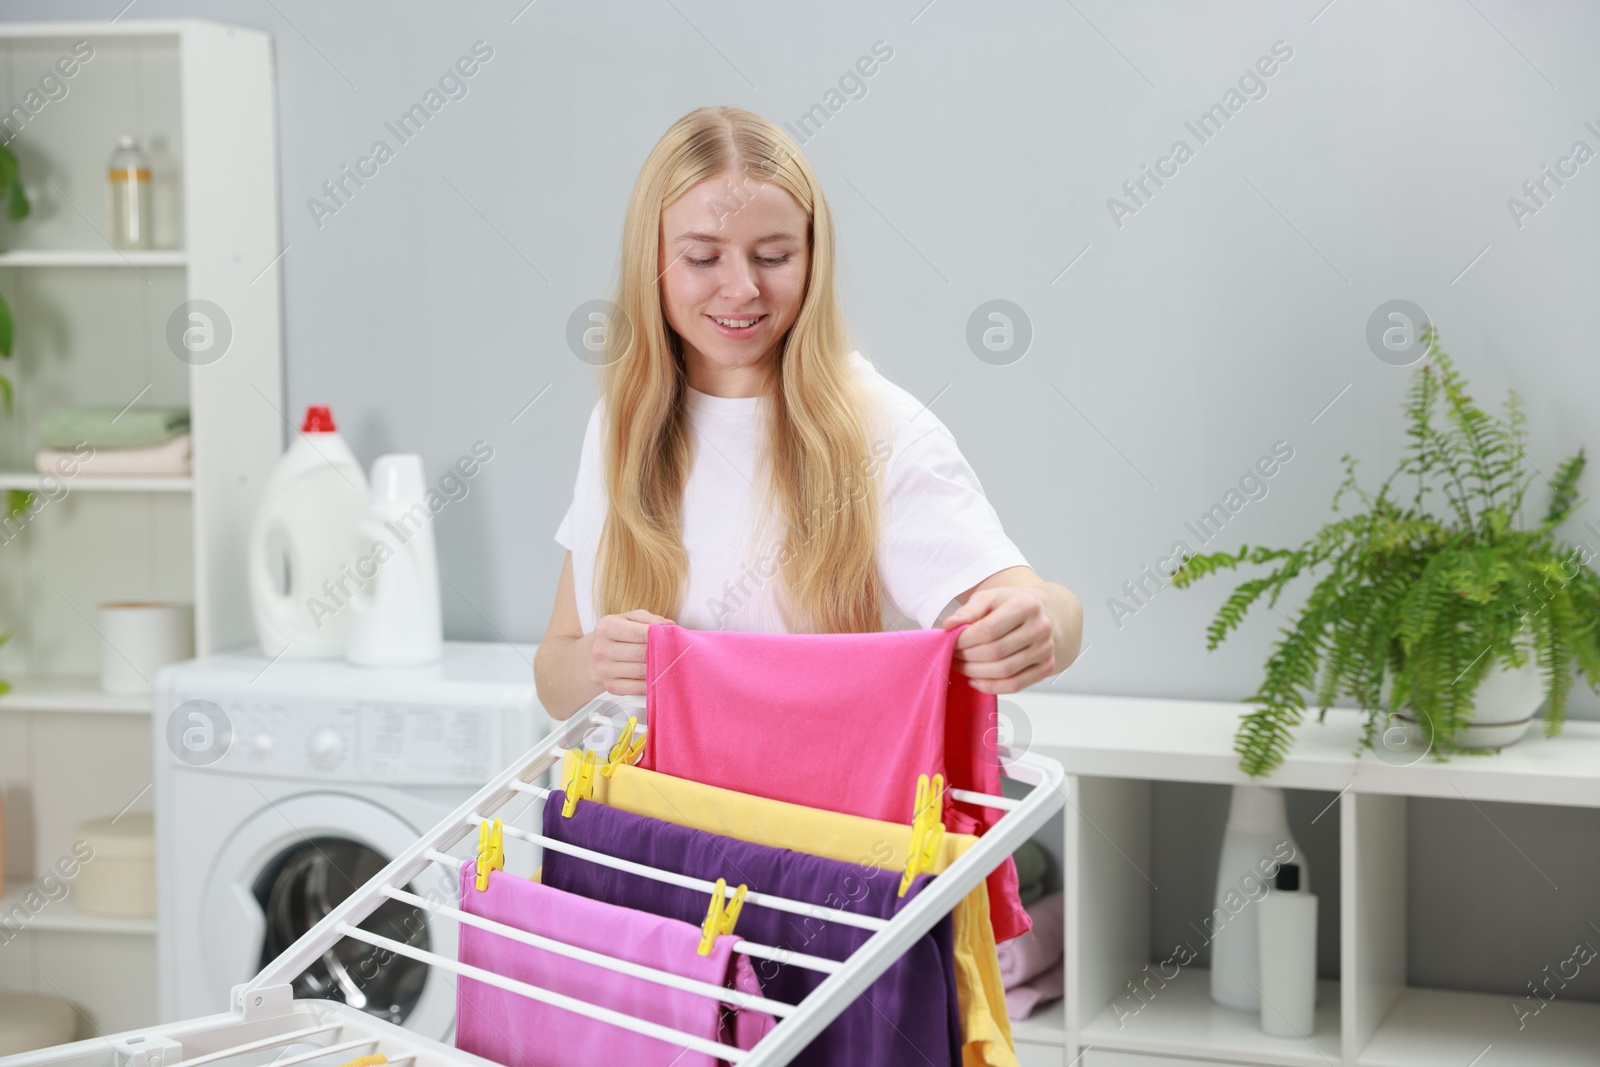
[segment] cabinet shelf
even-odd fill
[[[1296,843],[1319,876],[1319,963],[1324,973],[1311,1040],[1267,1036],[1255,1015],[1229,1011],[1210,1002],[1204,930],[1193,919],[1209,912],[1215,886],[1205,869],[1222,837],[1227,787],[1254,783],[1240,771],[1232,742],[1247,705],[1203,700],[1017,693],[1012,721],[1029,728],[1029,749],[1058,760],[1069,775],[1062,864],[1067,1001],[1012,1027],[1024,1063],[1097,1067],[1455,1067],[1543,1067],[1593,1061],[1600,1007],[1577,988],[1560,992],[1534,1016],[1517,1016],[1538,1003],[1500,992],[1539,970],[1527,953],[1494,966],[1463,947],[1463,915],[1480,916],[1486,946],[1553,937],[1566,956],[1565,930],[1582,930],[1590,916],[1569,892],[1550,900],[1549,886],[1592,885],[1592,846],[1600,826],[1600,722],[1570,720],[1554,739],[1536,733],[1492,756],[1389,762],[1371,751],[1355,757],[1363,714],[1339,707],[1299,725],[1282,765],[1258,784],[1282,787]],[[1508,862],[1534,864],[1524,880],[1441,876],[1437,859],[1471,840],[1505,848]],[[1178,938],[1200,955],[1162,987],[1154,966]]]
[[[142,20],[137,9],[114,21],[0,22],[0,63],[20,88],[84,40],[94,45],[93,62],[79,61],[69,101],[26,123],[23,178],[37,189],[36,209],[0,257],[0,285],[17,326],[16,402],[0,489],[37,492],[36,512],[6,531],[0,589],[11,637],[0,676],[14,688],[0,697],[0,779],[4,779],[8,838],[18,872],[51,870],[78,822],[120,810],[149,785],[162,738],[150,695],[107,694],[99,689],[98,604],[108,599],[192,602],[196,656],[253,641],[247,564],[248,532],[263,487],[284,447],[281,271],[261,269],[281,254],[278,128],[272,37],[261,30],[196,19]],[[153,922],[81,916],[75,896],[25,916],[27,930],[70,931],[32,934],[33,945],[0,952],[0,989],[46,993],[71,1000],[101,1033],[135,1029],[158,1017],[161,983],[178,979],[159,972]],[[82,466],[61,481],[33,470],[39,422],[55,406],[129,404],[188,407],[195,463],[189,476],[114,476]],[[106,156],[122,131],[135,131],[149,150],[152,250],[108,247]],[[187,358],[171,331],[195,328],[198,301],[225,348],[208,361]]]
[[[185,250],[53,249],[0,251],[0,267],[117,268],[162,267],[180,268],[187,265],[188,257]]]
[[[13,688],[0,697],[0,712],[50,712],[150,714],[153,698],[148,694],[128,694],[108,693],[100,688],[98,678],[90,676],[59,676],[25,675],[8,677],[0,674]]]
[[[1174,979],[1150,993],[1143,1006],[1118,1012],[1108,1005],[1081,1032],[1082,1043],[1097,1048],[1151,1053],[1222,1058],[1230,1062],[1317,1067],[1340,1063],[1339,981],[1319,980],[1314,1031],[1305,1039],[1276,1037],[1261,1030],[1259,1016],[1222,1007],[1210,999],[1208,969],[1192,966],[1182,968]]]
[[[1065,1041],[1065,1000],[1059,998],[1038,1007],[1026,1020],[1012,1020],[1010,1024],[1015,1042],[1019,1044],[1048,1045],[1063,1045]]]
[[[35,914],[25,902],[29,893],[43,894],[35,883],[15,882],[6,884],[0,898],[0,930],[11,931],[63,932],[105,934],[155,935],[157,922],[152,918],[122,918],[93,915],[82,912],[71,894],[60,900],[45,899]]]
[[[71,478],[59,477],[57,482],[66,486],[69,492],[85,491],[98,492],[166,492],[187,493],[193,490],[193,478],[189,476],[80,475]],[[0,489],[12,490],[44,491],[43,475],[34,472],[0,471]]]
[[[1557,1067],[1593,1061],[1596,1035],[1600,1033],[1600,1004],[1555,998],[1518,1028],[1518,1018],[1508,1005],[1521,999],[1503,995],[1407,987],[1356,1061],[1360,1067],[1454,1067],[1475,1062],[1478,1067]]]

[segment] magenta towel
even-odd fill
[[[700,831],[588,801],[579,801],[571,818],[560,815],[565,794],[558,789],[545,800],[542,823],[545,836],[623,859],[709,881],[722,877],[755,891],[822,906],[831,914],[846,911],[890,920],[934,879],[919,874],[903,899],[898,894],[899,874],[869,862],[847,863]],[[852,1001],[791,1062],[792,1067],[961,1067],[963,1032],[954,969],[953,919],[948,911]],[[547,886],[689,922],[703,918],[709,895],[546,848],[542,877]],[[819,917],[802,916],[745,901],[733,933],[765,946],[843,961],[868,940],[872,932]],[[762,958],[753,961],[766,997],[798,1006],[828,975],[793,964]]]
[[[946,781],[944,824],[953,833],[981,834],[999,820],[1002,811],[951,800],[949,788],[1000,794],[995,696],[976,692],[953,666],[955,643],[965,627],[852,634],[791,634],[692,630],[672,624],[653,624],[647,631],[647,732],[641,767],[745,793],[889,822],[911,823],[918,775],[943,773]],[[997,943],[1025,933],[1032,925],[1020,902],[1015,865],[1009,857],[988,876],[991,918]]]
[[[1008,990],[1028,982],[1062,960],[1064,953],[1064,898],[1060,890],[1042,897],[1027,909],[1034,925],[1030,932],[1010,941],[996,945],[1002,986]]]
[[[748,957],[730,951],[737,937],[718,936],[708,957],[697,953],[701,930],[694,924],[590,899],[494,870],[485,891],[475,889],[475,862],[468,860],[461,869],[461,910],[572,945],[712,984],[762,995]],[[457,983],[456,1047],[511,1067],[559,1067],[581,1063],[601,1067],[712,1067],[725,1061],[462,976]],[[748,1049],[776,1024],[772,1016],[581,962],[462,923],[458,925],[460,962],[700,1037]]]

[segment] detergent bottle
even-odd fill
[[[346,607],[361,582],[354,568],[358,557],[357,525],[367,501],[367,483],[362,468],[339,433],[327,406],[310,406],[299,436],[293,441],[269,476],[253,525],[248,564],[252,606],[259,644],[266,657],[314,658],[337,657],[343,654],[351,613]]]
[[[432,511],[426,501],[422,459],[417,454],[392,454],[379,457],[372,467],[372,499],[357,528],[360,547],[356,570],[365,581],[350,602],[352,617],[345,653],[346,661],[362,666],[389,667],[418,665],[437,661],[442,655],[441,597]]]
[[[1261,982],[1259,964],[1259,904],[1271,890],[1279,867],[1289,862],[1298,866],[1298,889],[1311,893],[1310,872],[1306,857],[1289,831],[1283,788],[1246,784],[1234,785],[1218,870],[1213,913],[1203,924],[1211,939],[1210,991],[1213,1002],[1236,1011],[1255,1013],[1260,1011]]]

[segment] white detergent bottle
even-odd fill
[[[259,645],[267,657],[313,658],[336,657],[343,653],[350,616],[347,605],[358,584],[353,569],[359,553],[355,527],[367,502],[367,482],[360,464],[336,429],[328,406],[309,406],[301,431],[281,458],[268,479],[253,524],[249,555],[249,586]]]
[[[1271,889],[1279,866],[1292,862],[1298,866],[1300,888],[1309,894],[1312,890],[1306,858],[1290,834],[1286,816],[1284,794],[1281,788],[1255,785],[1235,785],[1218,870],[1212,915],[1205,920],[1204,928],[1211,937],[1210,993],[1213,1000],[1224,1007],[1251,1013],[1259,1012],[1259,903]]]
[[[344,656],[352,665],[394,667],[436,662],[442,655],[441,597],[432,512],[426,502],[422,458],[414,453],[379,456],[372,469],[372,501],[358,524],[360,551],[356,569],[365,582],[349,603],[352,619]]]

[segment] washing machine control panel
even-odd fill
[[[501,769],[513,755],[507,743],[518,719],[530,716],[528,709],[440,707],[431,704],[273,697],[209,699],[197,695],[180,702],[170,715],[182,728],[167,731],[176,762],[215,771],[254,776],[396,785],[481,785]],[[201,738],[209,747],[191,743],[192,738]]]

